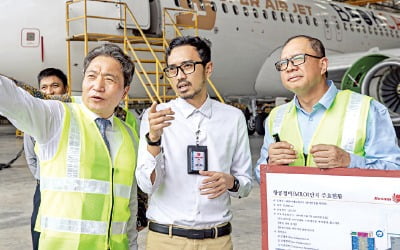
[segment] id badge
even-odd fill
[[[199,171],[202,170],[206,171],[208,170],[207,151],[207,146],[188,145],[187,152],[187,168],[188,174],[199,174]]]

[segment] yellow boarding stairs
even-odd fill
[[[197,15],[195,11],[191,10],[168,8],[163,8],[163,37],[149,37],[145,34],[131,11],[125,2],[104,0],[68,0],[66,4],[67,57],[67,67],[68,83],[71,87],[71,41],[84,41],[84,56],[88,55],[88,42],[101,42],[106,41],[114,43],[123,43],[124,51],[131,56],[135,64],[135,75],[143,88],[147,96],[131,98],[127,96],[125,100],[126,107],[147,107],[154,101],[160,102],[165,102],[176,97],[176,93],[172,90],[169,80],[164,74],[162,70],[165,66],[164,52],[170,40],[174,37],[182,35],[181,30],[193,30],[195,35],[198,35],[197,22]],[[89,30],[89,24],[95,20],[119,21],[123,27],[123,34],[118,34],[116,29],[116,34],[92,33]],[[88,14],[90,8],[90,13],[94,12],[96,4],[109,4],[110,8],[114,6],[120,6],[123,15],[115,17]],[[189,13],[193,14],[195,20],[193,25],[178,24],[175,20],[178,16],[186,15]],[[70,10],[73,4],[80,4],[80,8],[83,8],[81,15],[74,15]],[[214,95],[222,102],[224,101],[214,84],[208,79],[209,85],[213,91]],[[82,33],[75,34],[71,34],[71,25],[78,25],[83,25]],[[134,23],[136,27],[135,35],[128,35],[128,32],[134,34],[131,30],[127,28],[127,21]],[[135,92],[138,83],[132,82],[132,86]]]

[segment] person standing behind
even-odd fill
[[[14,81],[0,75],[0,113],[6,117],[19,129],[33,136],[37,142],[40,165],[41,205],[35,229],[40,231],[39,249],[73,249],[137,249],[136,215],[137,211],[136,186],[134,175],[136,163],[136,153],[138,139],[131,128],[113,115],[115,108],[128,92],[134,71],[134,65],[128,56],[116,45],[105,44],[90,51],[84,61],[84,76],[82,84],[82,104],[38,99],[16,86]]]
[[[206,82],[213,70],[209,40],[196,37],[185,36],[173,39],[166,51],[167,66],[163,71],[171,80],[171,85],[179,97],[166,103],[159,104],[153,103],[143,116],[141,124],[138,160],[136,175],[139,187],[151,196],[147,213],[150,222],[146,245],[146,249],[232,249],[231,232],[231,223],[232,213],[230,209],[230,197],[246,197],[252,189],[251,158],[245,118],[240,110],[212,99],[208,95]]]
[[[37,182],[37,183],[33,199],[33,209],[31,219],[31,227],[32,245],[34,250],[37,250],[39,241],[40,233],[34,230],[35,224],[37,217],[38,210],[40,205],[40,168],[38,158],[34,150],[35,142],[34,138],[25,133],[24,134],[24,146],[25,156],[28,166],[30,170]],[[62,95],[67,93],[68,87],[67,77],[65,75],[61,70],[54,68],[46,68],[39,73],[37,77],[39,85],[39,90],[45,94],[50,96],[57,95]]]
[[[265,124],[265,132],[264,142],[255,172],[258,181],[260,181],[260,164],[266,164],[298,166],[309,166],[323,168],[332,168],[339,167],[394,170],[400,169],[400,149],[397,144],[395,132],[387,108],[370,97],[347,90],[341,91],[336,88],[333,82],[327,79],[328,60],[325,54],[325,49],[321,41],[309,36],[300,35],[289,38],[283,46],[281,58],[275,65],[281,76],[282,82],[285,88],[293,92],[295,96],[291,102],[277,107],[272,110]],[[276,141],[272,136],[279,137],[281,141]]]

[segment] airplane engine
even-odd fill
[[[366,74],[362,83],[361,89],[361,93],[373,97],[380,102],[386,106],[389,110],[392,121],[395,126],[400,126],[400,58],[388,58],[374,65]]]
[[[394,126],[400,127],[400,58],[389,55],[379,54],[375,53],[364,56],[360,58],[348,68],[343,76],[341,84],[341,89],[350,89],[356,92],[364,94],[372,97],[383,104],[388,108]]]

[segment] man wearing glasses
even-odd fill
[[[264,143],[261,149],[261,153],[255,171],[259,182],[259,164],[270,164],[327,168],[339,167],[381,169],[400,169],[400,150],[397,144],[395,132],[388,111],[383,105],[369,97],[352,92],[348,90],[340,91],[336,88],[332,81],[326,79],[327,75],[328,60],[325,56],[325,48],[319,39],[301,35],[290,38],[284,43],[280,61],[275,64],[276,69],[280,72],[283,86],[294,93],[295,97],[291,102],[273,109],[266,121]],[[280,138],[281,142],[275,139]]]
[[[179,97],[167,103],[159,104],[154,103],[142,118],[137,168],[136,173],[138,183],[142,190],[151,195],[147,216],[150,220],[146,246],[149,249],[233,249],[231,238],[231,224],[230,197],[246,197],[252,188],[251,165],[251,158],[245,118],[240,110],[211,99],[208,94],[206,80],[211,75],[213,68],[209,41],[198,37],[179,37],[172,40],[166,51],[167,66],[163,71],[171,81],[171,85]]]

